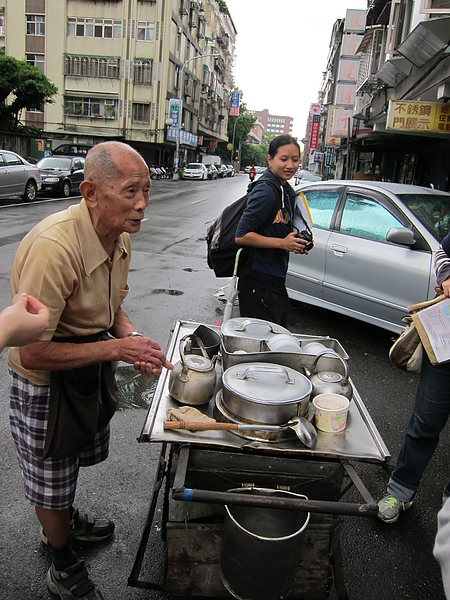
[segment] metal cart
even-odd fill
[[[346,428],[343,432],[333,433],[318,432],[318,442],[314,451],[305,447],[294,437],[273,443],[253,439],[227,431],[163,430],[167,410],[179,406],[168,394],[168,371],[160,377],[139,441],[161,443],[161,451],[147,517],[131,574],[128,581],[130,586],[163,590],[176,597],[230,598],[220,574],[220,552],[225,506],[264,507],[283,510],[306,511],[310,513],[310,520],[301,538],[302,550],[295,579],[286,597],[298,600],[328,600],[331,593],[341,600],[346,599],[339,538],[341,523],[339,515],[375,517],[379,509],[351,463],[359,461],[385,465],[390,455],[355,386]],[[167,550],[165,579],[162,584],[139,579],[160,490],[166,481],[164,531]],[[182,337],[194,331],[199,323],[178,320],[174,328],[166,355],[173,362],[179,361],[178,342]],[[246,487],[290,491],[307,497],[255,496],[238,492]],[[361,504],[342,502],[341,498],[354,485],[361,496]],[[345,351],[336,340],[317,335],[315,339],[335,349],[337,344],[342,355],[348,359]],[[314,357],[302,355],[300,361],[308,368],[314,361]],[[210,416],[215,416],[211,402],[201,410]]]

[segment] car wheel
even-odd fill
[[[28,201],[30,202],[35,200],[37,195],[37,186],[34,180],[29,180],[26,185],[25,190],[23,197],[24,202]]]
[[[63,188],[62,193],[65,198],[68,198],[71,194],[71,186],[69,181],[65,181],[63,184]]]

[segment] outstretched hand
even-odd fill
[[[23,292],[18,298],[15,303],[5,308],[0,314],[0,350],[7,346],[22,346],[40,339],[48,325],[49,314],[47,308],[35,298]]]

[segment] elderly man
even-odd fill
[[[11,380],[10,424],[16,447],[27,500],[33,505],[41,525],[42,540],[51,546],[53,561],[46,577],[49,590],[64,599],[98,599],[103,597],[89,578],[83,561],[79,560],[71,545],[71,538],[87,541],[104,540],[113,533],[114,522],[82,513],[73,506],[79,467],[98,463],[107,457],[109,441],[109,420],[114,409],[100,418],[100,411],[114,403],[100,379],[108,373],[103,367],[117,361],[127,362],[144,375],[160,374],[163,368],[172,369],[158,343],[136,332],[130,319],[121,307],[128,290],[127,279],[130,260],[130,234],[139,231],[148,202],[150,179],[146,163],[134,149],[120,142],[104,142],[89,150],[85,164],[85,179],[79,187],[84,198],[79,204],[46,218],[32,229],[21,242],[15,258],[11,279],[13,297],[20,293],[32,294],[49,309],[49,324],[41,340],[20,348],[10,348],[8,358]],[[95,420],[93,437],[77,450],[65,455],[64,450],[54,450],[48,425],[54,412],[54,395],[60,392],[59,385],[67,379],[69,373],[71,377],[68,396],[83,394],[86,387],[92,392]],[[65,442],[77,442],[75,428],[69,423]]]

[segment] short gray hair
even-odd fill
[[[117,141],[109,141],[99,143],[90,149],[86,157],[84,169],[86,180],[94,181],[100,179],[109,180],[117,177],[120,171],[120,164],[114,160],[121,154],[119,153],[130,152],[137,155],[143,160],[142,156],[133,148],[127,144]]]

